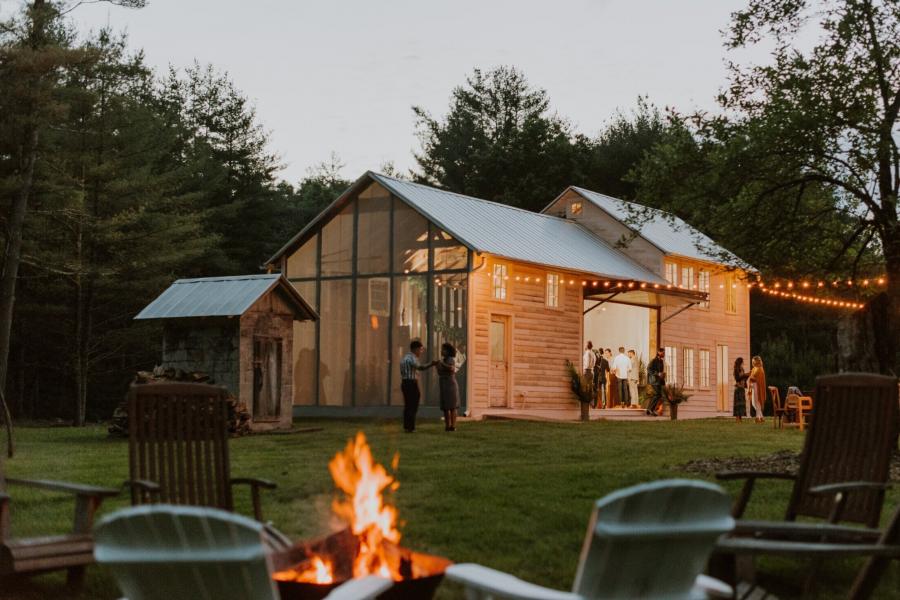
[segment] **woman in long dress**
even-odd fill
[[[747,381],[749,374],[745,371],[743,366],[744,360],[742,357],[738,357],[735,361],[733,369],[733,375],[735,384],[733,402],[733,415],[740,424],[742,417],[746,416],[746,393]]]
[[[441,345],[441,359],[436,364],[439,381],[439,387],[440,407],[444,414],[445,426],[445,431],[451,432],[456,430],[457,413],[459,405],[459,390],[456,375],[458,368],[456,361],[457,351],[449,342]]]
[[[763,411],[767,391],[766,378],[762,359],[758,356],[754,356],[751,360],[751,370],[747,381],[748,385],[748,392],[750,396],[751,404],[756,413],[756,422],[761,423],[765,422]]]

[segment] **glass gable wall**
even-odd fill
[[[413,339],[420,339],[427,347],[422,363],[439,358],[440,344],[450,342],[457,348],[460,367],[457,377],[464,407],[467,373],[468,273],[472,264],[468,249],[377,183],[373,183],[321,228],[319,232],[287,258],[287,276],[304,297],[319,310],[319,322],[295,325],[294,356],[294,404],[302,406],[343,407],[402,406],[398,365]],[[420,374],[424,406],[438,405],[437,377],[433,368]]]

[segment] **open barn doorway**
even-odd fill
[[[652,356],[652,349],[657,345],[657,317],[658,309],[649,307],[618,303],[611,301],[598,304],[598,300],[584,300],[583,342],[591,341],[595,349],[604,348],[611,348],[614,357],[619,347],[623,347],[627,350],[633,350],[645,368]]]

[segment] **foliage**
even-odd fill
[[[449,112],[442,118],[434,118],[422,107],[413,107],[417,131],[423,149],[415,155],[420,170],[415,179],[457,192],[531,210],[539,210],[575,180],[584,148],[583,141],[573,135],[567,122],[550,111],[549,99],[545,90],[532,87],[522,72],[512,67],[500,67],[486,72],[476,68],[465,83],[452,91]]]
[[[692,396],[684,391],[683,385],[675,383],[670,383],[663,386],[662,390],[663,396],[663,400],[671,404],[680,404],[687,401]],[[652,399],[656,394],[656,390],[655,386],[647,385],[644,390],[648,400]]]
[[[588,404],[593,401],[593,382],[592,377],[585,374],[581,371],[570,361],[566,361],[566,366],[570,379],[570,386],[577,399],[582,403]]]

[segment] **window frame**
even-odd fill
[[[698,291],[707,293],[707,299],[696,306],[699,308],[706,309],[710,309],[711,279],[711,272],[706,269],[700,269],[697,274],[697,285]],[[705,281],[705,287],[704,284],[704,279]]]
[[[664,346],[665,354],[665,362],[667,377],[666,384],[678,384],[678,346]]]
[[[701,389],[706,390],[710,389],[711,361],[711,351],[707,348],[701,348],[698,350],[699,366],[699,371],[698,388]],[[704,362],[704,355],[705,357],[705,365]]]
[[[681,265],[680,272],[681,270],[681,280],[680,287],[689,290],[693,290],[695,285],[694,279],[695,273],[693,265]],[[686,285],[685,282],[686,278],[688,280]]]
[[[545,307],[553,309],[560,309],[560,285],[561,275],[554,273],[547,273],[545,276],[546,281],[545,288]]]
[[[491,276],[491,298],[493,301],[506,302],[510,302],[509,283],[509,267],[508,263],[496,262],[492,264]]]
[[[668,261],[664,263],[664,277],[668,283],[672,286],[678,286],[679,267],[677,263]]]
[[[696,360],[695,362],[696,352],[693,347],[686,346],[682,348],[682,356],[683,362],[682,367],[683,383],[683,387],[687,389],[696,389],[696,380],[695,376],[696,372]]]
[[[583,215],[583,200],[574,200],[569,203],[568,209],[569,209],[569,217],[577,217]]]
[[[733,273],[727,273],[725,276],[724,288],[725,294],[725,314],[737,314],[737,283],[736,278]]]

